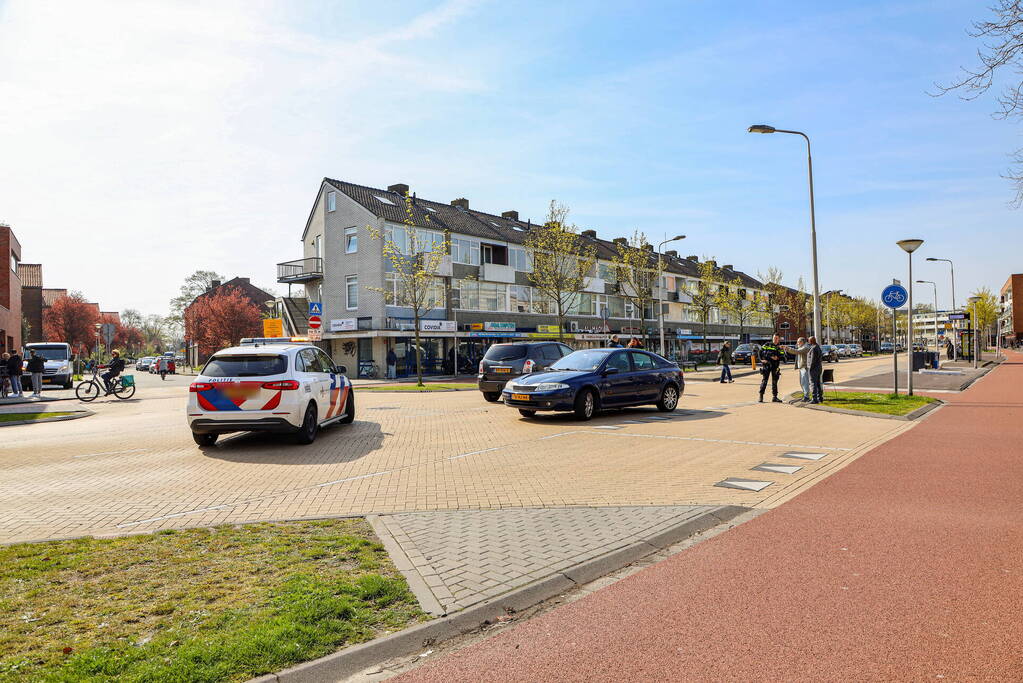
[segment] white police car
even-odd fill
[[[308,444],[314,440],[320,427],[337,422],[350,423],[355,419],[355,405],[351,382],[345,375],[346,367],[336,367],[326,353],[315,346],[289,338],[242,339],[241,345],[216,352],[207,362],[195,381],[190,386],[187,413],[187,420],[195,441],[199,446],[212,446],[220,434],[238,431],[262,431],[294,434],[299,443]]]

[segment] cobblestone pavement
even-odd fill
[[[449,613],[493,597],[625,546],[713,509],[708,506],[630,506],[601,508],[540,508],[476,511],[457,511],[395,514],[376,518],[374,527],[382,537],[391,536],[411,566],[406,576],[414,572],[421,578],[421,586],[430,592],[423,604],[441,613]]]
[[[214,448],[201,451],[191,441],[184,415],[186,377],[152,382],[145,376],[133,401],[98,400],[88,406],[98,414],[86,420],[2,428],[0,447],[0,541],[110,534],[257,520],[432,511],[570,507],[728,505],[772,507],[850,461],[871,445],[912,426],[906,423],[795,409],[783,404],[754,404],[756,376],[732,384],[694,383],[688,387],[679,411],[668,418],[651,407],[612,412],[584,424],[562,414],[527,420],[507,407],[485,403],[475,391],[431,394],[361,393],[356,424],[326,429],[312,446],[297,446],[282,438],[246,434],[224,439]],[[726,478],[765,480],[769,484],[759,491],[714,486]],[[799,465],[794,474],[750,470],[764,463]],[[825,453],[821,459],[796,461],[784,455],[793,450]],[[783,373],[783,388],[796,389],[795,373]],[[842,368],[863,369],[855,361],[842,364]]]

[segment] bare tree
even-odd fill
[[[1023,71],[1023,0],[996,0],[990,8],[994,15],[993,20],[973,22],[968,35],[982,41],[983,46],[977,51],[978,65],[972,68],[963,67],[961,76],[945,85],[935,84],[938,96],[956,91],[963,100],[975,100],[988,92],[994,84],[996,76],[1005,67],[1014,74],[1013,81],[1003,88],[997,98],[999,109],[992,115],[997,119],[1023,118],[1023,80],[1019,79]],[[1002,176],[1013,182],[1016,192],[1015,198],[1011,203],[1016,209],[1023,205],[1023,148],[1018,148],[1010,154],[1014,165]]]

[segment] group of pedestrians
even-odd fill
[[[32,349],[27,364],[16,350],[10,353],[4,352],[0,358],[0,397],[20,398],[24,396],[23,377],[28,374],[31,389],[33,397],[40,397],[42,390],[42,380],[45,368],[45,360]]]
[[[783,402],[778,395],[778,384],[781,373],[781,367],[787,351],[795,355],[795,366],[799,374],[800,384],[803,394],[800,400],[814,404],[823,403],[823,350],[814,335],[807,339],[800,336],[795,347],[780,345],[780,336],[775,334],[770,342],[764,344],[759,350],[758,359],[760,365],[761,381],[759,391],[759,402],[763,403],[769,380],[771,385],[772,395],[772,402]],[[721,367],[720,383],[734,383],[730,367],[733,362],[732,350],[729,342],[725,341],[718,353],[717,362]]]

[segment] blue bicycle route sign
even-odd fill
[[[894,309],[900,308],[905,305],[908,299],[908,292],[903,286],[893,284],[888,286],[882,291],[881,298],[883,304],[888,307]]]

